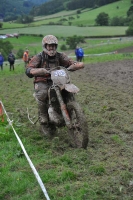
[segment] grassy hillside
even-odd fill
[[[77,13],[77,10],[72,10],[68,11],[70,10],[66,11],[65,10],[54,14],[53,14],[45,16],[38,16],[34,17],[34,21],[38,21],[46,19],[45,20],[47,19],[51,19],[60,17],[69,16],[73,15]]]
[[[95,24],[95,20],[98,14],[102,12],[104,12],[108,14],[110,18],[116,17],[116,16],[120,17],[124,17],[128,16],[126,14],[128,10],[131,5],[131,1],[129,0],[124,0],[114,3],[104,6],[101,7],[93,10],[82,13],[82,14],[78,20],[74,20],[72,23],[74,25],[80,25],[82,24],[88,26],[93,25]],[[119,7],[119,9],[116,8]],[[76,16],[75,17],[76,19]]]
[[[95,24],[95,20],[98,14],[102,12],[108,13],[110,18],[112,18],[116,16],[121,17],[119,16],[125,17],[128,10],[131,5],[131,0],[124,0],[104,6],[93,10],[86,9],[82,11],[78,18],[77,17],[76,11],[64,11],[57,13],[56,14],[43,17],[44,16],[36,17],[35,16],[35,21],[32,23],[25,26],[38,26],[48,24],[52,22],[53,23],[57,23],[63,18],[64,18],[68,21],[64,21],[63,24],[64,25],[68,25],[70,21],[72,22],[72,26],[94,26]],[[4,24],[3,22],[3,28],[9,28],[24,27],[24,25],[16,24],[14,23],[10,24],[9,22],[5,22]],[[72,16],[75,18],[73,20],[69,20],[69,17]],[[116,8],[119,7],[119,9]]]
[[[80,25],[87,26],[94,26],[95,24],[95,20],[98,14],[102,12],[108,13],[110,19],[117,16],[120,17],[124,17],[128,16],[126,14],[128,10],[131,5],[131,1],[129,0],[124,0],[117,2],[103,6],[99,8],[93,10],[87,9],[80,12],[82,13],[78,16],[81,18],[77,18],[77,14],[72,14],[72,16],[76,19],[71,20],[72,24],[72,25],[77,26],[82,26]],[[65,16],[66,15],[66,11],[65,10],[63,15],[63,12],[55,14],[56,15],[51,15],[44,17],[45,20],[43,20],[42,21],[43,17],[41,17],[42,22],[34,22],[34,24],[49,24],[51,22],[58,23],[61,18],[65,17],[66,20],[67,19],[68,21],[63,22],[64,25],[68,25],[69,20],[69,17],[70,16],[66,17]],[[60,17],[58,17],[59,15],[60,13]],[[72,13],[67,12],[70,14]],[[119,7],[119,9],[116,8]]]

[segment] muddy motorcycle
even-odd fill
[[[49,124],[59,127],[67,126],[70,139],[70,142],[73,147],[80,148],[86,148],[88,144],[88,125],[82,110],[80,106],[76,101],[75,98],[75,94],[80,90],[75,85],[70,83],[70,77],[67,69],[63,67],[58,67],[49,72],[51,73],[52,85],[49,89],[48,92],[48,106]]]

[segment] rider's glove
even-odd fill
[[[67,68],[68,71],[74,71],[84,68],[84,63],[82,62],[76,62],[74,63]]]
[[[49,71],[44,68],[33,68],[30,70],[30,74],[34,75],[32,76],[42,75],[46,75],[50,74]]]

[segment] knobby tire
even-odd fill
[[[70,138],[71,142],[70,140],[72,146],[78,148],[82,148],[86,149],[88,144],[89,139],[88,130],[88,125],[84,114],[81,108],[78,103],[73,101],[74,102],[69,102],[67,105],[68,112],[70,117],[72,127],[69,131]]]

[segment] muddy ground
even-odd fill
[[[38,124],[36,125],[31,124],[27,116],[27,108],[33,122],[36,122],[37,116],[38,115],[36,102],[33,96],[33,79],[29,79],[25,74],[15,75],[17,76],[4,77],[0,79],[1,83],[1,97],[8,112],[10,117],[18,129],[17,129],[19,136],[23,139],[27,149],[34,161],[38,159],[37,165],[44,177],[48,170],[53,173],[52,168],[54,171],[60,172],[55,177],[46,183],[48,188],[57,189],[56,199],[68,199],[103,200],[133,200],[133,158],[132,154],[133,150],[133,68],[133,58],[129,59],[126,59],[122,61],[114,61],[103,63],[89,64],[85,64],[85,69],[70,73],[72,82],[81,89],[77,97],[78,101],[83,108],[88,124],[89,143],[86,151],[73,149],[69,147],[64,132],[60,130],[54,140],[43,140],[38,130]],[[61,183],[56,177],[60,177],[65,172],[76,172],[76,178],[70,180],[68,179],[61,179]],[[5,147],[5,154],[11,155],[12,147],[7,139],[7,144],[3,142],[2,151]],[[15,159],[18,152],[21,152],[16,145],[13,148],[15,154],[13,154],[13,159]],[[22,172],[22,163],[17,161],[18,165],[16,170]],[[5,189],[3,194],[6,200],[9,189]],[[131,53],[131,48],[130,51],[126,47],[121,53]],[[6,174],[7,179],[3,179],[2,186],[10,178]],[[82,191],[83,195],[79,197],[78,191]],[[2,154],[3,163],[7,159]],[[70,182],[70,190],[65,189]],[[24,168],[25,171],[29,174],[29,168]],[[5,135],[3,133],[3,141],[6,141]],[[12,163],[10,156],[7,161],[8,162]],[[36,188],[36,183],[35,186],[35,190],[31,191],[35,194]],[[15,193],[14,199],[17,198],[17,194]],[[14,169],[14,161],[11,169]],[[26,192],[29,191],[28,186],[27,187]],[[40,199],[39,197],[35,199]],[[13,193],[14,191],[9,192]]]
[[[114,61],[103,63],[91,64],[87,64],[85,67],[84,72],[87,76],[87,79],[95,81],[99,81],[116,88],[116,87],[127,92],[129,92],[133,93],[133,60],[131,59],[132,60]]]
[[[118,53],[122,53],[125,58],[125,60],[119,61],[112,61],[103,63],[87,64],[86,64],[84,69],[80,71],[82,80],[86,81],[88,78],[88,82],[92,81],[90,80],[106,84],[113,87],[117,88],[126,92],[130,92],[130,94],[133,94],[133,58],[131,53],[133,52],[133,47],[128,47],[121,49],[117,50]],[[126,59],[127,54],[130,58],[131,56],[131,59]]]

